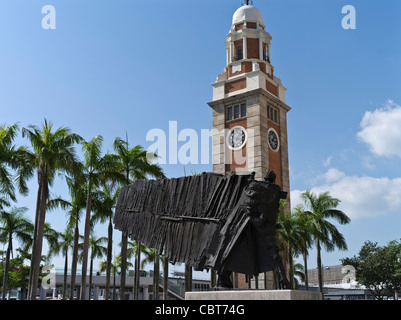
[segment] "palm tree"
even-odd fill
[[[82,212],[86,205],[86,199],[87,191],[80,176],[76,175],[71,177],[65,176],[71,199],[70,202],[59,197],[49,200],[47,206],[50,211],[58,207],[60,207],[67,212],[67,228],[74,229],[73,234],[73,247],[71,267],[70,292],[70,299],[74,299],[75,282],[77,269],[79,244],[79,223]]]
[[[347,245],[343,236],[334,225],[327,220],[331,218],[334,219],[342,225],[350,222],[350,218],[343,212],[335,208],[340,204],[340,200],[330,196],[329,192],[325,192],[317,195],[308,190],[299,195],[304,202],[309,211],[305,211],[305,213],[310,215],[309,225],[309,229],[314,238],[317,251],[317,264],[319,288],[320,292],[323,292],[322,270],[321,253],[321,246],[323,245],[327,251],[333,251],[336,247],[341,250],[347,250]]]
[[[1,210],[0,213],[0,238],[5,239],[8,244],[6,255],[4,273],[3,282],[3,286],[2,299],[5,300],[7,289],[8,274],[9,270],[10,256],[12,253],[13,244],[12,241],[14,236],[23,244],[31,239],[29,235],[33,230],[33,224],[23,215],[28,209],[25,207],[16,208],[18,207],[12,207],[9,211]]]
[[[149,263],[153,263],[154,266],[153,271],[154,269],[153,280],[153,300],[158,300],[159,298],[159,288],[160,268],[160,258],[158,254],[157,255],[157,250],[153,248],[149,248],[148,253],[145,259],[142,260],[143,267],[145,265]]]
[[[164,174],[161,168],[156,164],[150,163],[149,158],[157,158],[157,155],[144,150],[142,146],[137,145],[132,148],[129,147],[128,138],[125,141],[118,137],[114,140],[114,149],[118,156],[120,164],[120,171],[123,181],[123,185],[128,185],[134,181],[140,179],[147,179],[148,175],[158,178],[165,178]],[[127,256],[128,235],[122,232],[121,263],[121,273],[120,292],[125,292],[125,280]],[[139,270],[140,252],[138,252],[138,264],[135,265],[135,272],[136,290],[139,290]],[[120,297],[124,298],[124,294]],[[140,245],[137,247],[140,249]]]
[[[116,300],[116,276],[118,272],[118,269],[121,268],[121,257],[115,257],[114,261],[112,265],[113,283],[113,291],[112,300]]]
[[[51,257],[52,257],[51,253],[54,249],[55,248],[59,246],[59,243],[60,233],[53,229],[49,223],[45,223],[44,226],[43,238],[47,241],[49,247],[49,251],[47,255],[42,255],[41,261],[43,261],[48,264],[50,264]],[[32,228],[31,233],[27,234],[27,239],[22,245],[19,250],[22,254],[22,252],[30,252],[32,249],[32,242],[34,233]],[[29,241],[28,239],[29,236]]]
[[[111,268],[111,272],[113,275],[113,287],[112,300],[115,300],[115,277],[117,273],[117,271],[121,262],[120,263],[121,258],[119,257],[118,257],[113,260],[115,261],[110,263]],[[104,272],[106,270],[108,263],[107,261],[101,261],[99,265],[100,273]],[[109,300],[110,294],[105,292],[105,300]]]
[[[91,220],[91,224],[95,224],[100,221],[102,223],[108,222],[108,236],[107,253],[106,266],[105,264],[106,275],[105,296],[108,297],[110,290],[110,279],[111,271],[112,255],[113,233],[113,225],[114,209],[117,203],[119,195],[120,189],[115,184],[111,183],[112,184],[104,183],[102,191],[98,191],[97,196],[93,199],[94,209],[93,208],[94,213]]]
[[[286,243],[288,247],[289,267],[289,280],[292,285],[294,284],[294,261],[293,259],[294,255],[294,251],[297,251],[297,247],[299,239],[298,234],[296,217],[293,215],[287,215],[280,211],[277,222],[280,227],[278,228],[277,233]]]
[[[63,299],[66,299],[67,282],[68,260],[69,250],[71,246],[72,248],[74,238],[73,236],[73,232],[71,227],[67,226],[67,227],[63,233],[59,233],[59,237],[60,239],[58,242],[57,246],[53,246],[51,247],[48,255],[49,259],[55,255],[57,255],[61,253],[65,258],[64,268],[63,287]]]
[[[11,155],[15,147],[12,145],[18,129],[18,125],[14,124],[13,126],[8,126],[4,125],[0,126],[0,195],[2,194],[13,201],[16,201],[15,192],[15,188],[12,180],[12,176],[9,170],[9,166],[13,160]],[[0,198],[0,210],[4,205],[9,207],[10,203],[6,199]]]
[[[131,257],[135,257],[134,268],[135,266],[135,270],[134,293],[134,300],[138,300],[139,296],[139,285],[140,271],[144,266],[151,258],[150,259],[151,252],[150,254],[150,249],[143,245],[141,242],[137,241],[128,241],[127,246],[127,259],[129,260],[133,258]],[[143,253],[144,253],[145,258],[142,262],[140,257],[142,252]],[[120,247],[122,247],[124,243],[120,242]]]
[[[159,288],[160,270],[159,272],[160,266],[160,261],[163,265],[163,299],[168,301],[168,282],[169,264],[169,260],[163,255],[158,255],[156,249],[151,248],[147,248],[142,245],[141,251],[145,253],[144,259],[141,262],[141,269],[148,263],[152,263],[153,261],[154,267],[154,279],[153,286],[157,288],[154,291],[154,298],[158,299]],[[183,264],[177,261],[176,265],[180,266]]]
[[[120,181],[120,175],[117,174],[119,169],[116,157],[108,154],[101,156],[102,151],[101,151],[103,140],[102,136],[98,135],[89,142],[83,141],[82,144],[82,148],[84,155],[84,174],[86,177],[88,192],[87,190],[86,210],[84,232],[84,239],[83,252],[81,284],[81,299],[84,300],[86,291],[86,279],[89,244],[91,212],[92,208],[92,192],[103,183],[111,180]]]
[[[116,288],[115,284],[116,280],[116,276],[118,272],[118,268],[119,270],[121,267],[121,256],[118,256],[114,258],[114,262],[111,263],[111,272],[113,275],[113,293],[112,300],[115,300],[116,293]],[[100,268],[100,272],[102,272],[106,270],[107,265],[107,261],[102,261],[99,266]],[[132,265],[129,261],[127,264],[128,266],[132,266]],[[110,297],[105,295],[106,299],[106,300]],[[124,294],[122,293],[120,292],[120,294]]]
[[[49,251],[45,259],[46,259],[45,262],[49,264],[50,264],[51,258],[50,252],[54,250],[54,248],[60,247],[59,246],[60,233],[54,229],[53,229],[49,223],[45,223],[44,230],[44,237],[49,247]]]
[[[19,129],[18,123],[10,126],[4,125],[0,125],[0,195],[4,195],[4,198],[0,196],[0,209],[4,206],[9,206],[10,204],[8,200],[16,201],[15,188],[12,175],[9,171],[10,168],[18,171],[17,179],[19,192],[24,195],[28,194],[28,189],[26,185],[26,179],[31,176],[30,166],[27,164],[25,156],[27,150],[23,146],[16,148],[13,143]]]
[[[77,295],[75,298],[75,287],[77,271],[77,267],[79,258],[79,252],[82,251],[82,244],[78,243],[80,242],[78,241],[83,239],[83,235],[79,234],[78,222],[79,224],[79,219],[77,219],[73,218],[75,222],[74,232],[73,249],[72,259],[71,266],[70,290],[70,294],[69,299],[72,300],[81,298]]]
[[[309,220],[312,216],[305,214],[305,210],[302,204],[298,204],[293,210],[293,215],[295,216],[298,233],[298,237],[297,246],[299,250],[299,254],[302,254],[304,263],[304,274],[305,290],[309,292],[308,277],[308,270],[307,266],[308,250],[311,248],[313,240],[312,234],[309,230],[311,224]]]
[[[27,152],[26,156],[31,167],[31,172],[27,168],[25,176],[32,175],[35,167],[37,171],[38,183],[38,188],[34,228],[34,233],[32,249],[32,258],[30,271],[28,297],[33,300],[36,299],[36,290],[38,285],[40,262],[42,250],[43,236],[46,213],[46,204],[49,194],[49,187],[54,181],[55,176],[57,172],[73,173],[76,169],[77,159],[73,145],[79,143],[82,139],[78,134],[71,133],[70,129],[61,127],[53,132],[53,124],[45,119],[44,123],[40,128],[36,126],[32,125],[22,129],[22,136],[28,138],[33,148],[33,152]]]
[[[294,266],[294,289],[297,290],[298,290],[299,286],[299,283],[297,278],[295,277],[299,277],[300,280],[304,282],[305,282],[305,272],[304,268],[301,264],[297,263],[295,263]]]
[[[93,229],[93,227],[91,230],[89,242],[90,252],[91,250],[90,259],[90,270],[89,275],[90,273],[89,282],[89,300],[91,296],[92,285],[93,267],[93,263],[94,259],[101,258],[107,253],[107,248],[102,245],[108,242],[107,237],[103,237],[97,238]],[[81,260],[82,258],[82,253],[80,259]]]

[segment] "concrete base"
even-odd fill
[[[192,292],[185,292],[185,300],[322,300],[321,293],[317,292],[304,291],[294,290],[231,290],[227,291],[214,291]]]

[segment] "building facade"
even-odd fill
[[[89,290],[89,280],[86,292],[86,300],[120,300],[120,285],[121,275],[111,276],[110,283],[110,292],[108,297],[105,296],[106,280],[106,276],[97,274],[92,275],[92,286]],[[54,299],[62,299],[64,282],[64,274],[57,272],[54,275],[54,283],[49,288],[45,289],[41,286],[37,291],[37,299],[41,300]],[[184,300],[185,294],[185,273],[180,274],[169,276],[168,283],[168,288],[167,292],[168,300]],[[138,300],[154,300],[154,286],[153,270],[149,271],[141,270],[139,280],[139,291]],[[130,270],[126,277],[125,284],[125,300],[134,300],[134,271]],[[202,279],[192,279],[192,287],[191,291],[207,291],[211,289],[210,280]],[[7,300],[26,300],[26,292],[22,292],[21,287],[8,295]],[[77,274],[75,279],[74,294],[75,299],[80,296],[79,294],[81,286],[81,275]],[[66,294],[68,300],[70,296],[71,275],[67,273],[66,282],[67,285]],[[159,283],[159,300],[163,300],[163,278],[161,275]]]

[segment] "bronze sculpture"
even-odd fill
[[[156,248],[158,254],[164,254],[172,263],[183,262],[192,266],[197,270],[214,269],[219,274],[217,288],[233,288],[229,275],[234,272],[255,276],[262,272],[274,270],[278,288],[291,288],[286,278],[281,259],[278,253],[278,246],[276,236],[276,224],[279,208],[279,201],[286,198],[286,193],[281,191],[279,186],[275,184],[275,173],[269,170],[266,174],[265,181],[254,180],[254,173],[237,174],[232,172],[226,174],[206,173],[199,175],[178,178],[151,180],[138,180],[134,184],[124,187],[121,191],[114,218],[115,228],[127,233],[130,238],[138,240],[148,247]]]

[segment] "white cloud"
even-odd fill
[[[323,161],[323,165],[326,167],[330,166],[331,162],[333,157],[331,156],[328,157],[328,158]]]
[[[401,178],[397,178],[391,179],[386,177],[380,178],[365,176],[360,177],[356,176],[347,176],[342,172],[336,169],[329,169],[322,177],[326,177],[326,183],[316,187],[311,188],[311,191],[317,194],[324,192],[329,191],[330,195],[341,200],[339,209],[345,212],[352,220],[367,217],[371,217],[394,213],[401,213]],[[298,197],[303,191],[294,189],[291,193],[291,203],[292,207],[302,202]]]
[[[363,156],[362,162],[363,163],[361,163],[363,167],[368,169],[371,170],[375,169],[376,167],[371,156],[365,156],[364,158]]]
[[[335,168],[329,168],[333,158],[330,156],[323,161],[323,166],[327,168],[326,172],[315,177],[311,191],[317,194],[329,191],[332,196],[341,200],[339,209],[345,212],[352,220],[395,214],[401,214],[401,177],[397,178],[362,176],[348,176],[343,172]],[[384,106],[373,111],[369,111],[365,113],[360,124],[361,128],[357,135],[360,140],[368,145],[369,149],[374,155],[386,157],[396,156],[401,158],[401,106],[390,100],[388,100]],[[291,204],[292,208],[302,202],[299,197],[304,190],[291,190]],[[371,170],[375,168],[372,156],[370,155],[362,158],[362,166]]]
[[[365,113],[361,122],[361,131],[359,131],[357,135],[360,140],[366,143],[369,147],[371,152],[379,156],[397,156],[401,158],[401,106],[389,100],[384,107],[371,112],[369,111]]]
[[[337,169],[333,168],[330,168],[327,172],[319,176],[319,178],[323,179],[326,183],[329,183],[337,181],[345,177],[345,173],[342,172]]]

